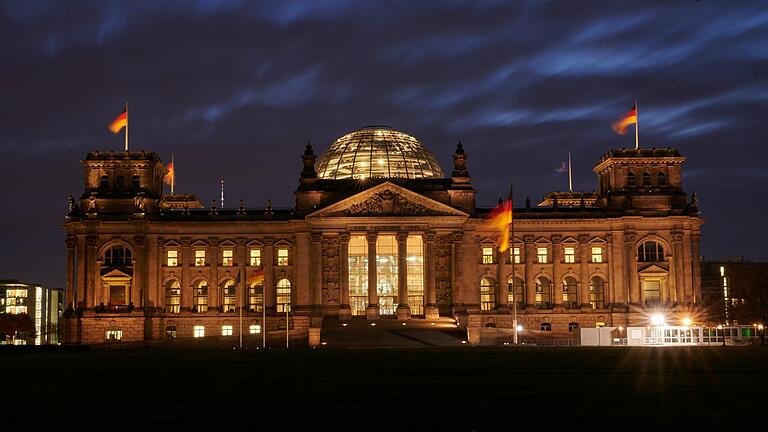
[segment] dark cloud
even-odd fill
[[[480,205],[492,205],[514,180],[520,204],[526,195],[535,200],[550,190],[566,188],[565,178],[550,175],[570,151],[573,156],[575,188],[589,190],[596,188],[592,166],[609,148],[633,146],[632,137],[614,136],[609,124],[639,99],[641,146],[677,146],[687,157],[685,187],[698,192],[707,221],[702,242],[704,256],[766,258],[765,252],[753,240],[768,209],[764,195],[767,132],[763,125],[768,102],[768,12],[760,4],[736,3],[724,8],[717,2],[479,2],[445,1],[420,2],[302,1],[199,1],[73,2],[7,1],[0,8],[0,89],[5,107],[0,112],[0,150],[4,163],[0,179],[7,204],[2,214],[4,246],[0,275],[63,285],[65,252],[60,224],[67,194],[79,194],[82,187],[80,160],[89,149],[121,149],[122,139],[107,132],[106,125],[128,99],[131,105],[131,147],[157,151],[166,159],[175,154],[180,190],[196,192],[205,202],[217,196],[218,180],[224,178],[230,204],[243,196],[250,205],[261,205],[269,196],[279,206],[291,206],[303,145],[310,139],[320,152],[335,138],[366,124],[388,124],[419,137],[449,169],[450,155],[458,139],[465,143]]]

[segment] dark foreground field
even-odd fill
[[[148,431],[173,425],[259,430],[426,430],[510,430],[523,425],[546,431],[552,426],[600,430],[634,430],[644,426],[659,425],[664,429],[698,427],[707,430],[731,430],[750,423],[756,431],[768,426],[768,348],[534,348],[380,349],[268,350],[194,349],[133,347],[107,350],[24,352],[0,349],[2,429],[26,426],[79,426],[87,430],[139,428]]]

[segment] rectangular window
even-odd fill
[[[231,325],[223,325],[221,328],[221,335],[224,336],[232,336],[233,332],[233,326]]]
[[[590,260],[594,263],[601,263],[603,262],[602,253],[602,247],[591,247],[591,257],[593,258]]]
[[[195,253],[195,266],[204,266],[206,265],[205,260],[205,254],[206,254],[205,250],[196,250]]]
[[[204,326],[194,326],[193,329],[193,336],[196,338],[204,337],[205,335],[205,330]]]
[[[169,267],[173,267],[178,266],[178,251],[176,250],[171,250],[167,251],[167,266]]]
[[[122,340],[122,330],[120,329],[109,329],[111,330],[106,330],[106,341],[118,341]]]
[[[263,282],[253,284],[249,287],[248,296],[249,311],[254,312],[262,312],[263,296]]]
[[[412,315],[423,315],[424,293],[424,251],[422,237],[415,235],[409,235],[407,239],[406,248],[407,256],[406,260],[407,264],[407,268],[406,272],[407,278],[407,288],[408,302],[410,306]]]
[[[349,298],[352,315],[365,315],[366,308],[368,303],[367,299],[368,287],[368,258],[366,237],[358,235],[350,237],[348,259]]]
[[[126,305],[126,289],[125,285],[110,285],[110,305]]]
[[[257,334],[261,333],[261,325],[255,324],[249,326],[249,333],[252,334]]]
[[[510,258],[512,258],[513,259],[515,264],[520,264],[521,262],[521,252],[519,247],[515,247],[510,249]]]
[[[485,264],[493,264],[494,260],[493,259],[493,248],[491,247],[483,247],[482,250],[482,263]]]
[[[537,262],[540,263],[547,263],[547,248],[545,247],[538,247],[537,250]]]
[[[226,249],[222,251],[222,266],[228,267],[229,266],[233,266],[233,250],[226,250]]]
[[[575,263],[575,247],[565,247],[564,250],[564,262],[567,263]]]
[[[261,265],[261,250],[259,249],[251,249],[250,252],[250,260],[249,265],[255,267],[260,267]]]
[[[280,248],[276,251],[278,252],[277,257],[277,265],[280,266],[288,266],[288,249],[286,248]]]

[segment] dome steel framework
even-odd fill
[[[325,179],[363,179],[372,177],[417,179],[422,178],[443,178],[443,171],[435,157],[414,137],[386,126],[369,126],[345,135],[335,141],[319,158],[315,166],[319,177]]]

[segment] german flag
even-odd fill
[[[168,172],[165,174],[164,179],[163,179],[166,184],[171,185],[173,184],[175,180],[175,176],[174,163],[170,162],[167,167]]]
[[[116,134],[120,132],[122,128],[127,127],[128,119],[128,113],[126,107],[115,119],[109,126],[110,131]]]
[[[621,135],[625,135],[629,125],[637,123],[637,107],[635,103],[631,109],[620,119],[613,123],[612,128],[616,133]]]
[[[491,212],[486,220],[486,225],[500,232],[501,238],[499,244],[499,251],[502,252],[506,251],[509,247],[509,237],[510,225],[512,221],[512,200],[508,199],[498,204]]]

